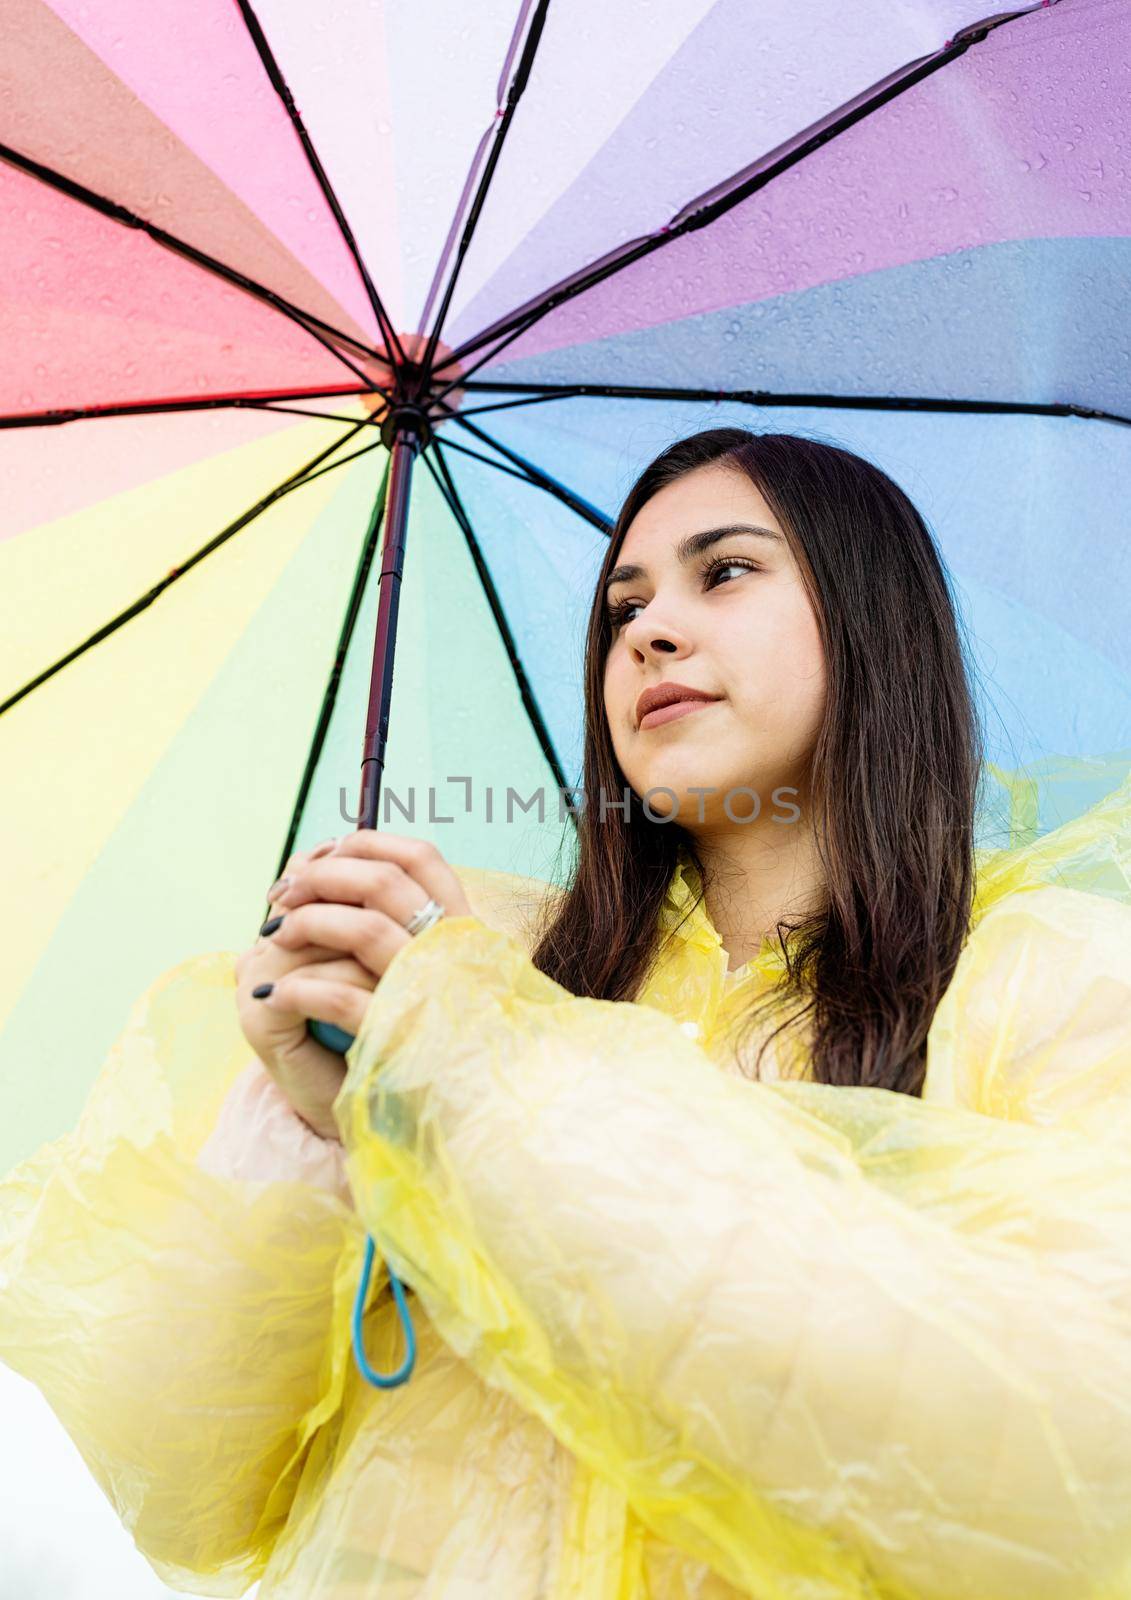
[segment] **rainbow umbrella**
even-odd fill
[[[580,777],[582,629],[612,515],[636,471],[672,438],[718,422],[817,434],[867,454],[899,481],[928,517],[956,579],[986,692],[990,744],[1010,837],[1043,831],[1097,799],[1125,773],[1131,739],[1131,642],[1124,504],[1131,454],[1127,295],[1131,250],[1125,107],[1131,100],[1131,16],[1126,0],[1063,0],[987,15],[980,0],[749,7],[738,0],[514,0],[313,6],[293,0],[6,0],[0,25],[2,624],[0,683],[6,953],[0,995],[0,1171],[71,1125],[133,998],[163,970],[196,951],[249,945],[264,914],[264,892],[289,850],[346,830],[381,790],[383,827],[433,837],[453,862],[544,876],[569,823],[560,792]]]

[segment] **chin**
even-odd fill
[[[709,774],[689,774],[682,772],[678,774],[653,773],[638,783],[633,781],[632,788],[641,799],[648,795],[648,808],[655,819],[681,819],[685,826],[689,822],[699,822],[699,805],[705,806],[705,815],[710,815],[713,800],[717,805],[720,797],[731,786],[728,780]],[[693,788],[714,788],[717,795],[701,795],[689,792]],[[675,793],[676,799],[673,805],[671,793]]]

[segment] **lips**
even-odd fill
[[[636,704],[637,728],[650,713],[681,702],[698,703],[710,702],[720,698],[689,686],[673,682],[669,682],[648,688],[641,694]]]

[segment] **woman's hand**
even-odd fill
[[[244,1035],[300,1116],[323,1138],[340,1138],[331,1110],[345,1076],[345,1060],[310,1037],[306,1020],[313,1018],[336,1024],[356,1036],[379,978],[411,937],[405,924],[432,899],[439,901],[448,916],[473,915],[458,878],[434,845],[366,828],[310,853],[291,856],[285,872],[268,897],[281,924],[236,960],[237,1006]],[[263,998],[251,992],[267,983],[272,987]]]

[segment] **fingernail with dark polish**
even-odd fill
[[[256,985],[251,992],[253,998],[264,999],[268,997],[274,989],[274,982],[269,982]]]
[[[261,936],[270,936],[275,932],[284,920],[284,915],[279,915],[269,919],[264,923],[259,931]]]

